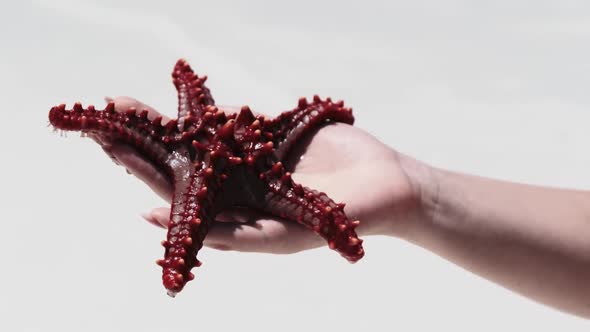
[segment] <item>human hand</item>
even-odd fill
[[[351,220],[361,220],[360,226],[356,229],[359,235],[381,234],[386,235],[401,235],[416,216],[421,215],[420,192],[404,168],[404,164],[410,163],[408,158],[386,146],[361,129],[342,123],[332,123],[316,130],[296,144],[288,156],[285,166],[290,171],[295,182],[326,193],[337,202],[346,202],[345,212]],[[325,245],[325,241],[318,235],[298,223],[281,219],[245,208],[233,208],[222,211],[205,240],[204,245],[219,249],[256,252],[291,253]],[[130,147],[121,143],[107,141],[100,137],[93,137],[116,162],[124,166],[164,199],[170,202],[173,190],[170,180]],[[117,111],[124,111],[131,107],[149,110],[149,117],[156,117],[158,113],[147,105],[127,97],[120,97],[113,100]],[[157,208],[142,216],[155,225],[166,227],[169,220],[170,208]],[[219,107],[225,112],[234,112],[239,109],[231,107]]]

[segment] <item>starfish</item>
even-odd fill
[[[243,106],[238,113],[226,114],[216,106],[209,90],[205,85],[206,77],[196,75],[185,60],[181,59],[175,65],[172,76],[178,95],[178,117],[163,124],[161,115],[149,120],[148,111],[131,108],[124,112],[115,112],[114,102],[109,102],[104,110],[97,110],[91,104],[85,108],[77,102],[70,111],[64,104],[50,108],[49,121],[55,129],[81,132],[130,145],[168,177],[173,186],[171,213],[166,240],[162,241],[166,256],[156,262],[163,268],[162,281],[170,296],[175,296],[194,276],[190,269],[201,265],[197,255],[209,230],[213,225],[216,214],[227,207],[221,198],[225,191],[238,198],[231,204],[250,208],[305,225],[328,241],[329,246],[351,262],[355,262],[364,256],[362,244],[355,231],[360,221],[350,221],[343,210],[344,204],[335,202],[325,194],[295,183],[283,163],[290,150],[302,136],[326,122],[335,121],[352,124],[354,120],[351,109],[344,106],[343,101],[333,102],[329,97],[324,100],[315,95],[310,103],[304,98],[299,99],[297,107],[271,120],[261,115],[255,116],[248,106]]]

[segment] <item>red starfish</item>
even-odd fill
[[[295,109],[283,113],[271,120],[261,116],[254,116],[247,106],[242,107],[240,112],[228,115],[216,107],[209,90],[204,84],[207,76],[198,77],[184,60],[179,60],[172,73],[173,81],[178,92],[178,118],[163,125],[161,116],[150,121],[147,109],[138,113],[134,107],[123,113],[114,112],[114,103],[110,102],[102,112],[90,105],[85,109],[78,102],[68,111],[63,104],[52,108],[49,113],[49,121],[57,129],[82,132],[129,144],[169,177],[174,189],[167,239],[161,243],[165,248],[165,258],[157,262],[163,269],[163,283],[172,297],[181,290],[187,282],[195,277],[189,270],[201,264],[196,257],[217,213],[225,207],[219,198],[222,193],[230,191],[239,199],[233,204],[249,207],[303,224],[326,239],[330,247],[353,263],[364,256],[362,240],[358,239],[355,231],[358,221],[349,221],[343,210],[344,204],[337,204],[325,194],[296,184],[282,163],[293,144],[308,131],[329,121],[336,121],[352,124],[354,120],[351,109],[344,107],[342,102],[333,103],[329,98],[322,100],[316,95],[310,104],[302,97]]]

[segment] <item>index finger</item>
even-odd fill
[[[152,120],[159,116],[163,117],[162,118],[162,123],[165,124],[172,119],[165,115],[161,114],[152,107],[140,101],[130,97],[124,96],[121,96],[113,98],[109,97],[105,97],[105,101],[114,103],[116,112],[125,112],[131,108],[135,108],[139,111],[146,110],[148,111],[148,119]]]

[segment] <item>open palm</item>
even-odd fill
[[[285,165],[293,174],[294,181],[310,188],[325,192],[337,202],[346,202],[345,211],[351,220],[361,220],[358,231],[361,235],[390,233],[392,229],[401,228],[415,208],[416,197],[410,183],[399,162],[400,154],[380,142],[375,138],[361,129],[342,123],[331,123],[304,137],[289,153]],[[324,245],[325,241],[318,235],[296,222],[284,220],[248,209],[236,207],[221,212],[205,241],[205,245],[219,249],[280,253],[291,253]],[[166,200],[170,201],[172,190],[169,180],[129,147],[95,138],[116,161],[124,166]],[[166,226],[170,213],[169,208],[158,208],[143,216],[149,221],[157,225]],[[131,107],[148,108],[155,118],[155,111],[133,99],[123,97],[115,99],[116,110],[125,110]],[[398,225],[385,224],[385,220],[392,220],[392,216]],[[232,107],[224,107],[227,112],[234,111]]]

